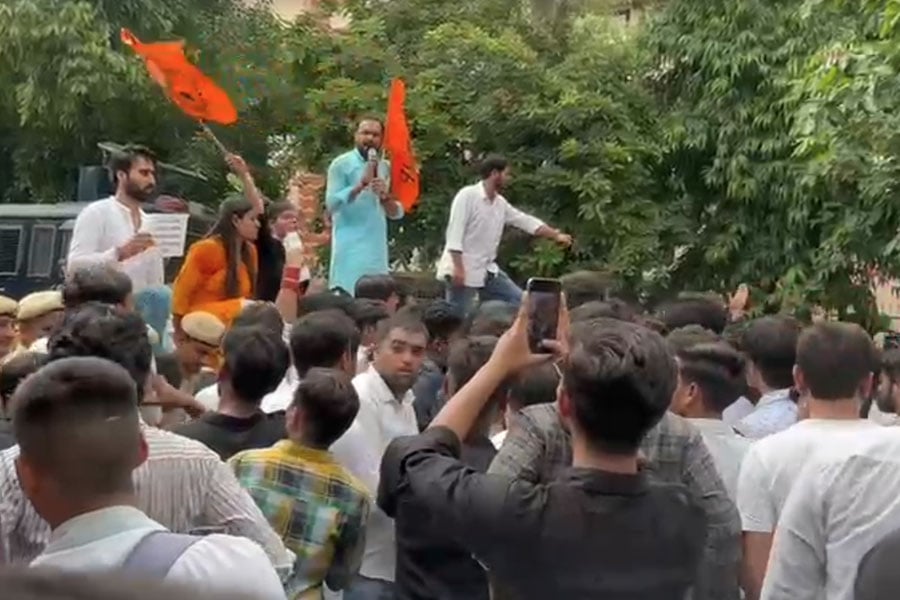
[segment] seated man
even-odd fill
[[[48,545],[30,565],[75,572],[121,570],[136,577],[176,581],[192,585],[196,591],[244,592],[250,597],[275,600],[286,598],[278,577],[262,548],[251,540],[230,535],[177,536],[139,510],[131,472],[147,460],[149,447],[143,435],[138,412],[138,395],[132,378],[124,368],[100,357],[72,357],[53,362],[24,382],[13,396],[15,434],[21,446],[17,466],[23,493],[54,532]]]
[[[559,412],[572,435],[572,467],[550,484],[539,484],[471,471],[458,458],[461,445],[495,390],[510,376],[549,359],[548,355],[536,356],[529,351],[527,313],[523,307],[509,332],[503,335],[488,363],[448,402],[425,433],[392,441],[382,461],[382,479],[406,487],[425,505],[445,530],[473,553],[499,583],[516,598],[542,600],[549,598],[683,599],[693,585],[704,548],[706,525],[704,511],[684,485],[659,483],[638,470],[638,450],[645,435],[666,413],[676,382],[676,365],[660,335],[638,325],[603,318],[581,326],[572,339],[573,347],[562,365],[563,381],[558,394]],[[568,314],[560,312],[561,354],[568,339]]]
[[[223,339],[224,364],[219,373],[219,403],[217,411],[206,413],[198,419],[174,428],[175,433],[200,441],[213,450],[224,460],[243,450],[268,447],[286,436],[283,412],[265,414],[260,407],[263,397],[274,390],[282,380],[290,364],[288,348],[279,334],[261,327],[237,327],[230,330]]]
[[[297,557],[297,567],[288,588],[292,598],[320,598],[323,583],[333,590],[342,590],[359,569],[365,544],[365,527],[369,511],[368,493],[364,485],[342,467],[328,450],[329,446],[349,428],[359,410],[359,399],[348,375],[336,369],[313,368],[304,373],[287,416],[288,438],[267,449],[242,451],[229,461],[238,479],[249,492],[287,546]]]

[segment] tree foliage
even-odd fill
[[[408,83],[408,105],[423,182],[421,206],[394,231],[392,255],[427,267],[440,250],[449,204],[456,190],[476,177],[471,165],[485,152],[502,152],[513,160],[515,179],[508,196],[518,205],[574,234],[579,242],[568,252],[511,234],[502,259],[517,275],[551,275],[575,267],[604,269],[645,293],[667,288],[726,290],[746,281],[765,304],[789,308],[813,302],[873,322],[869,271],[898,276],[900,210],[895,202],[898,164],[898,0],[789,0],[783,1],[671,0],[650,11],[644,27],[626,30],[604,15],[620,4],[609,0],[439,0],[343,1],[353,25],[341,33],[327,29],[320,14],[308,14],[288,23],[277,20],[265,3],[250,6],[237,0],[11,0],[0,5],[0,131],[7,142],[0,149],[0,195],[4,200],[55,201],[72,197],[77,166],[98,159],[97,141],[142,141],[158,149],[166,160],[193,167],[210,179],[183,191],[193,199],[214,204],[225,190],[224,167],[214,147],[152,87],[139,60],[122,50],[116,36],[120,26],[131,27],[143,40],[186,38],[192,58],[233,96],[241,111],[238,125],[217,130],[225,142],[248,157],[271,196],[280,193],[291,173],[300,167],[323,171],[332,157],[350,146],[353,124],[363,113],[383,113],[389,78],[402,75]]]

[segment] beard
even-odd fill
[[[389,375],[381,374],[383,380],[392,393],[398,396],[404,394],[411,389],[416,379],[416,375],[396,374]]]
[[[151,185],[143,187],[138,186],[138,185],[130,180],[125,182],[125,193],[132,198],[142,203],[148,202],[153,196],[155,190],[155,186]]]

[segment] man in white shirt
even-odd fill
[[[750,448],[743,462],[738,482],[737,501],[744,533],[744,587],[749,600],[759,599],[770,555],[773,535],[786,502],[798,477],[805,467],[821,450],[846,445],[848,441],[871,435],[881,429],[878,425],[859,416],[861,398],[869,393],[875,361],[874,347],[865,332],[856,325],[837,323],[821,323],[803,332],[797,347],[796,385],[809,408],[809,417],[785,430],[758,441]]]
[[[679,366],[678,385],[672,399],[671,411],[688,419],[700,432],[731,498],[735,499],[741,462],[753,442],[736,433],[732,427],[723,422],[722,414],[742,388],[744,379],[744,360],[740,353],[724,342],[695,345],[680,349],[675,356]]]
[[[807,465],[794,483],[779,521],[763,589],[763,598],[796,600],[824,598],[831,600],[853,600],[856,572],[866,553],[887,534],[900,527],[900,430],[895,427],[877,427],[833,438],[806,461]],[[868,335],[856,325],[832,324],[816,326],[802,336],[798,353],[798,387],[808,389],[811,411],[826,407],[834,414],[844,413],[849,420],[852,411],[871,390],[874,371],[877,367],[875,349]]]
[[[502,300],[518,306],[523,292],[496,264],[495,260],[505,224],[511,225],[529,234],[553,240],[567,248],[572,242],[571,236],[550,227],[537,218],[514,208],[501,194],[511,177],[507,159],[492,154],[482,161],[480,173],[482,178],[480,182],[462,188],[453,199],[446,234],[445,250],[438,264],[437,278],[446,282],[446,299],[455,305],[458,311],[468,314],[477,294],[481,300]]]
[[[158,578],[190,585],[199,592],[243,592],[249,598],[280,600],[286,598],[280,580],[262,548],[246,538],[215,534],[204,537],[174,537],[138,509],[131,472],[147,459],[148,447],[142,433],[137,407],[137,394],[133,379],[124,368],[108,360],[91,357],[73,357],[52,362],[23,383],[14,396],[14,427],[20,447],[18,470],[24,493],[53,530],[48,547],[30,564],[77,572],[119,570],[136,577]],[[140,554],[140,549],[154,543],[155,552]]]
[[[419,430],[413,405],[412,385],[416,380],[425,355],[427,340],[427,330],[422,322],[406,311],[402,311],[379,324],[373,362],[368,371],[357,376],[352,380],[360,399],[360,407],[353,426],[330,448],[338,460],[366,485],[374,498],[378,490],[382,456],[389,443],[398,437],[418,434]],[[365,553],[359,575],[344,593],[344,600],[379,600],[393,597],[393,583],[395,579],[396,548],[394,522],[379,508],[373,508],[368,522]]]
[[[162,286],[164,282],[163,258],[152,237],[145,229],[146,216],[142,207],[153,198],[157,180],[155,155],[146,147],[128,144],[110,158],[109,167],[116,190],[114,196],[93,202],[82,210],[77,217],[72,234],[67,261],[67,270],[72,271],[82,267],[102,263],[116,266],[131,277],[135,294],[146,288]]]
[[[761,394],[753,411],[733,426],[739,433],[747,438],[759,439],[790,427],[798,421],[798,409],[790,390],[793,383],[792,371],[795,363],[796,347],[801,328],[798,322],[791,317],[778,315],[760,318],[751,322],[741,336],[740,343],[741,350],[748,356],[747,384]]]

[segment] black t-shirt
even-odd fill
[[[397,496],[395,519],[397,552],[395,592],[397,600],[489,600],[489,585],[485,570],[473,557],[471,552],[457,542],[449,534],[440,520],[407,489]],[[497,451],[488,438],[480,438],[462,446],[460,460],[468,467],[480,473],[486,472]]]
[[[221,459],[226,460],[238,452],[249,449],[266,448],[287,437],[285,426],[285,415],[284,411],[268,414],[261,411],[248,418],[234,417],[215,412],[205,414],[201,418],[174,428],[175,433],[201,442],[220,455]]]

